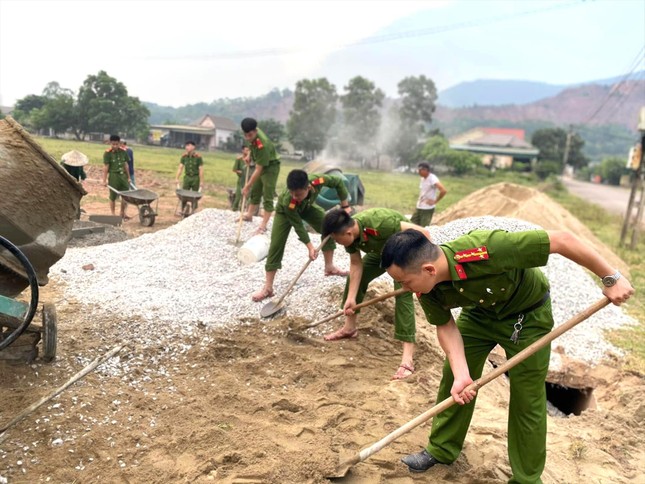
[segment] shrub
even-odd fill
[[[620,158],[614,157],[610,158],[607,158],[602,161],[600,167],[600,174],[604,180],[611,185],[619,185],[621,176],[626,173],[626,161]]]
[[[561,166],[558,162],[550,161],[541,161],[537,163],[534,171],[540,180],[544,180],[551,175],[558,175],[561,171]]]

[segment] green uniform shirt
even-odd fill
[[[105,151],[103,160],[104,164],[109,165],[108,172],[123,175],[126,173],[125,169],[125,165],[127,165],[129,158],[127,153],[124,149],[120,148],[114,149],[110,148]]]
[[[335,175],[327,175],[309,174],[309,180],[311,189],[305,199],[300,202],[296,202],[292,197],[288,189],[285,189],[279,197],[275,212],[284,214],[294,228],[299,238],[299,240],[306,244],[310,242],[310,237],[303,223],[302,217],[302,213],[310,209],[314,204],[323,187],[327,187],[334,188],[337,192],[340,200],[347,200],[349,195],[342,178]]]
[[[255,140],[249,144],[253,161],[258,165],[265,167],[277,162],[281,161],[273,143],[270,139],[259,127],[257,130],[257,136]]]
[[[355,214],[352,218],[358,222],[359,228],[359,238],[354,241],[350,246],[346,247],[346,251],[351,254],[360,251],[367,253],[376,253],[380,254],[388,238],[392,235],[401,231],[401,222],[409,222],[405,216],[394,210],[383,208],[372,208]]]
[[[190,177],[194,177],[199,176],[199,167],[203,164],[203,160],[200,154],[196,152],[189,153],[185,152],[181,158],[180,163],[184,165],[185,169],[185,176]]]
[[[448,261],[452,281],[437,284],[430,293],[420,295],[419,300],[428,321],[435,326],[447,323],[451,318],[450,308],[460,307],[470,310],[481,316],[482,320],[500,320],[523,311],[540,301],[549,288],[548,280],[538,267],[546,265],[550,250],[550,242],[546,231],[538,230],[510,233],[500,230],[476,230],[440,246]]]
[[[239,171],[243,173],[235,173],[240,177],[244,175],[245,165],[246,165],[243,158],[239,158],[235,160],[233,167],[233,171]]]
[[[78,181],[84,180],[88,177],[82,166],[71,166],[64,163],[64,161],[61,161],[61,166],[74,178]]]

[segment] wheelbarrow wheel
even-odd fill
[[[189,216],[193,213],[193,206],[192,202],[186,202],[184,208],[183,206],[182,218],[185,218]]]
[[[29,304],[24,313],[22,320],[12,332],[3,333],[0,326],[0,350],[4,349],[10,345],[23,334],[32,321],[37,309],[39,294],[39,290],[36,273],[33,267],[27,258],[20,250],[20,249],[4,237],[0,236],[0,247],[4,248],[8,251],[19,261],[26,273],[29,284],[31,294]],[[4,302],[5,305],[12,301],[8,298],[2,298],[0,302]]]
[[[57,313],[54,305],[50,303],[44,303],[42,312],[43,328],[43,360],[46,362],[50,362],[56,357],[57,341]]]
[[[151,227],[155,222],[156,215],[152,209],[149,205],[142,205],[139,209],[139,216],[140,224],[147,227]]]

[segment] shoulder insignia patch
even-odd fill
[[[108,148],[104,151],[106,152],[110,152],[113,150],[110,148]]]
[[[311,182],[311,184],[312,186],[316,186],[320,185],[324,183],[324,179],[321,175],[321,177],[317,178]]]
[[[478,261],[485,260],[489,259],[489,255],[485,246],[469,249],[462,251],[456,252],[453,258],[456,261],[461,263],[468,262],[473,262]]]
[[[462,265],[460,264],[456,264],[454,267],[460,280],[464,280],[467,279],[467,275]]]
[[[364,233],[365,233],[370,236],[379,236],[379,232],[376,230],[372,228],[366,228],[368,227],[364,228]]]
[[[262,149],[264,146],[260,139],[261,138],[256,138],[255,142],[255,146],[259,149]]]

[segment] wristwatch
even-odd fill
[[[604,286],[609,287],[611,287],[615,285],[617,281],[621,278],[621,274],[618,270],[612,275],[608,275],[604,277],[601,279]]]

